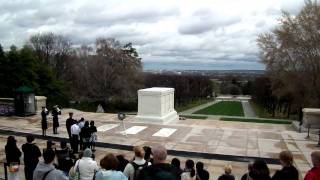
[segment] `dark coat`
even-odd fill
[[[67,131],[69,136],[71,136],[71,127],[72,125],[77,123],[77,121],[71,118],[68,118],[66,121],[66,125]]]
[[[42,120],[41,121],[42,129],[44,130],[48,129],[47,118],[47,116],[49,112],[42,111],[41,114]]]
[[[288,167],[284,167],[280,170],[276,171],[276,172],[272,178],[272,180],[299,180],[299,174],[297,170],[294,166],[290,166]]]
[[[180,176],[174,167],[170,164],[164,163],[160,163],[158,164],[154,164],[150,166],[143,168],[140,172],[139,177],[138,175],[138,180],[178,180],[182,178]]]
[[[61,111],[58,112],[55,108],[53,111],[52,109],[53,123],[53,127],[59,127],[59,122],[58,115],[61,115]]]
[[[210,175],[208,171],[204,169],[200,171],[197,171],[197,175],[200,179],[201,180],[209,180]]]
[[[89,127],[90,129],[91,134],[97,132],[97,130],[96,126],[91,126]]]
[[[30,143],[27,143],[22,145],[22,150],[24,154],[24,160],[25,166],[31,166],[35,168],[39,161],[39,157],[41,157],[41,152],[39,148],[39,147],[34,144]]]
[[[232,175],[225,174],[221,175],[218,179],[219,180],[235,180],[235,177]]]
[[[20,164],[20,159],[18,158],[20,158],[22,153],[21,152],[17,146],[10,146],[6,145],[5,148],[6,157],[7,163],[15,162]]]

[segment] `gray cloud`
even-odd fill
[[[256,40],[258,34],[269,31],[277,24],[277,20],[281,15],[281,9],[296,14],[303,5],[304,0],[259,0],[259,2],[248,0],[239,0],[230,5],[226,2],[219,0],[212,0],[212,2],[188,1],[183,2],[171,0],[154,1],[150,0],[121,1],[115,0],[68,0],[0,0],[0,42],[7,50],[12,43],[21,46],[28,40],[29,36],[35,33],[49,31],[67,36],[78,46],[82,44],[92,44],[97,37],[113,37],[124,43],[132,42],[141,56],[144,63],[151,67],[150,63],[164,67],[170,63],[170,67],[176,67],[180,62],[185,69],[199,64],[202,68],[237,68],[248,67],[252,69],[262,69],[263,65],[259,63],[258,52]]]

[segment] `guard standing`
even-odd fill
[[[47,115],[49,114],[48,110],[44,107],[42,107],[41,117],[42,117],[41,121],[42,131],[42,135],[45,136],[46,136],[46,131],[48,128],[47,119]]]
[[[61,115],[61,112],[58,106],[56,104],[53,108],[52,112],[53,120],[53,134],[58,134],[57,129],[59,126],[59,122],[58,115]]]

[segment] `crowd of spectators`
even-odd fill
[[[174,158],[168,163],[166,148],[160,145],[153,146],[152,149],[149,147],[143,147],[137,146],[133,148],[134,155],[132,159],[128,160],[121,155],[117,156],[111,153],[106,154],[97,164],[94,153],[88,146],[77,155],[69,147],[66,141],[60,142],[60,147],[56,147],[54,142],[47,140],[47,147],[43,149],[42,153],[37,145],[33,142],[35,138],[29,134],[26,138],[26,143],[22,145],[22,153],[18,147],[14,136],[9,136],[5,148],[7,162],[9,165],[9,180],[13,180],[18,179],[17,173],[20,163],[20,158],[23,154],[25,176],[26,180],[65,180],[69,179],[86,180],[128,180],[172,180],[206,180],[210,179],[210,173],[204,169],[204,165],[201,161],[196,163],[190,159],[186,160],[183,169],[178,158]],[[294,180],[299,180],[299,173],[293,164],[293,154],[289,151],[284,151],[279,154],[279,158],[282,168],[278,170],[271,176],[267,163],[260,159],[248,164],[248,172],[241,177],[241,180],[283,180],[287,179]],[[320,176],[320,151],[314,151],[311,155],[313,167],[305,176],[304,180],[317,180]],[[234,180],[236,179],[232,172],[232,165],[228,164],[224,166],[224,174],[218,177],[218,180]]]

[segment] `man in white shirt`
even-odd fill
[[[81,131],[81,130],[77,123],[75,125],[74,123],[71,127],[71,136],[72,136],[70,144],[71,144],[71,147],[73,151],[73,153],[78,153],[79,136],[79,135]]]

